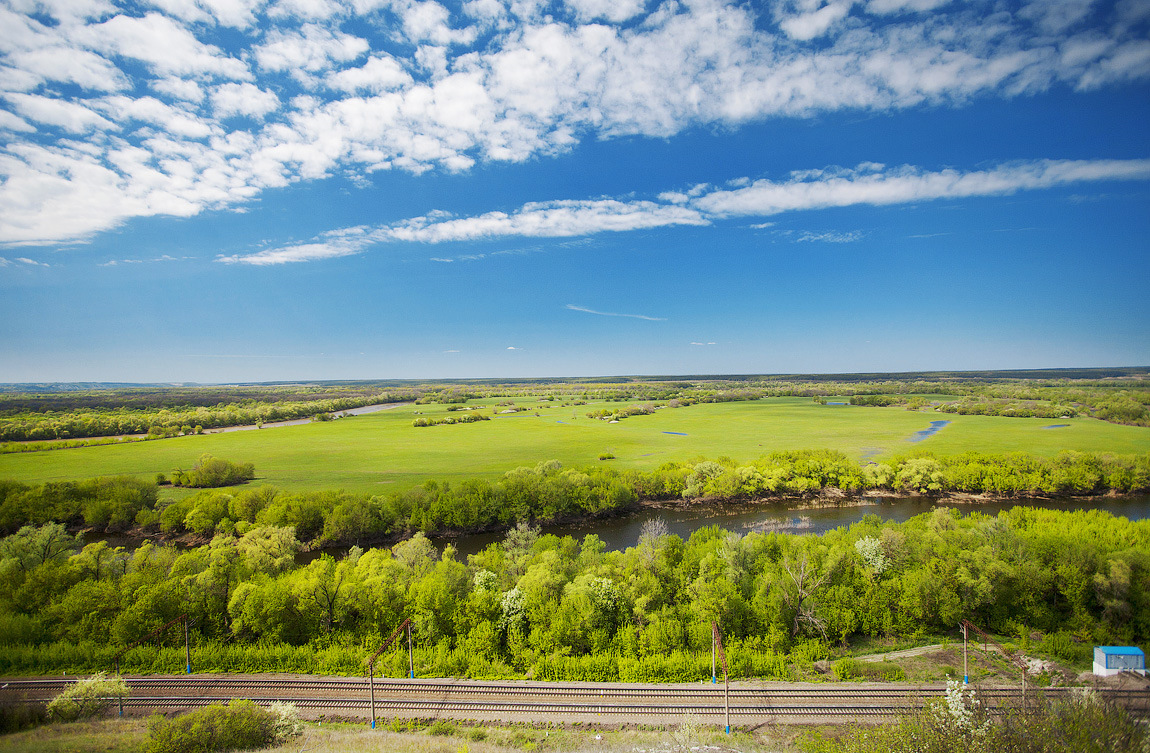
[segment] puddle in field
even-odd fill
[[[906,441],[913,442],[920,442],[934,435],[943,428],[952,422],[948,420],[941,420],[939,421],[932,421],[929,428],[916,432]]]

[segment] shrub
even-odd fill
[[[94,716],[104,710],[114,699],[128,697],[129,688],[122,678],[108,679],[105,673],[97,673],[88,678],[77,681],[54,698],[47,706],[47,714],[52,720],[69,722]]]
[[[254,467],[252,463],[240,464],[203,454],[191,471],[174,470],[171,480],[173,485],[198,488],[212,488],[235,485],[252,480],[255,476]]]
[[[874,681],[884,681],[891,682],[905,680],[905,671],[898,665],[892,662],[866,662],[851,658],[844,658],[835,662],[833,667],[836,677],[841,681],[848,681],[858,679]]]
[[[47,708],[43,703],[27,702],[0,705],[0,735],[7,734],[33,728],[45,723],[48,718]]]
[[[454,734],[456,730],[455,725],[443,719],[438,719],[431,724],[427,730],[429,734],[437,736],[449,736]]]
[[[266,710],[247,700],[232,700],[229,705],[212,704],[171,719],[155,717],[150,724],[151,738],[145,749],[145,753],[207,753],[225,750],[244,750],[263,747],[291,735],[299,734],[299,723],[292,704],[274,704]]]

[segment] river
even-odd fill
[[[1099,509],[1133,520],[1150,519],[1150,494],[1120,498],[1103,498],[1059,501],[1037,500],[1007,500],[984,502],[944,501],[919,498],[888,498],[866,497],[845,500],[835,506],[815,506],[797,501],[658,508],[648,507],[628,516],[596,520],[574,525],[542,526],[542,533],[581,538],[592,533],[602,539],[608,550],[623,550],[636,544],[645,523],[654,519],[663,519],[669,532],[685,539],[700,528],[711,525],[741,533],[770,530],[802,534],[818,534],[860,521],[865,515],[873,514],[885,521],[903,522],[938,505],[957,508],[964,513],[974,511],[992,514],[1020,505],[1046,509],[1075,510]],[[462,536],[457,538],[433,537],[432,541],[440,548],[451,542],[461,556],[477,553],[491,543],[503,540],[503,532]]]
[[[688,539],[697,529],[711,525],[744,534],[756,531],[774,531],[797,534],[817,534],[858,522],[866,515],[873,514],[885,521],[902,522],[939,506],[953,507],[965,513],[977,511],[992,515],[1016,506],[1063,510],[1081,510],[1098,509],[1133,520],[1150,519],[1150,494],[1117,498],[1105,497],[1059,501],[1052,500],[942,501],[918,497],[900,498],[865,497],[841,500],[836,503],[791,501],[654,507],[645,507],[628,515],[573,524],[541,526],[542,533],[579,538],[594,534],[603,541],[607,550],[620,551],[636,545],[645,523],[661,518],[669,533]],[[479,552],[490,544],[504,539],[504,532],[447,537],[435,536],[430,539],[441,551],[448,543],[454,546],[460,559]],[[123,535],[90,533],[85,538],[86,543],[103,539],[112,545],[134,549],[143,540]],[[297,562],[305,564],[325,553],[341,557],[350,547],[339,546],[299,553]]]

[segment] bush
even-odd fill
[[[235,485],[252,480],[255,476],[254,465],[250,463],[240,464],[203,454],[191,471],[174,470],[171,480],[173,485],[198,488],[212,488]]]
[[[439,719],[432,723],[427,730],[430,735],[441,736],[449,736],[454,734],[456,730],[455,725],[443,719]]]
[[[206,753],[225,750],[244,750],[263,747],[291,735],[299,734],[299,723],[292,704],[275,704],[266,710],[247,700],[232,700],[229,705],[212,704],[169,720],[156,716],[150,724],[151,738],[145,749],[145,753]]]
[[[55,721],[69,722],[94,716],[104,710],[115,698],[126,698],[129,694],[129,688],[122,678],[108,679],[105,673],[97,673],[88,678],[77,681],[54,698],[47,706],[48,717]]]
[[[0,735],[12,733],[33,728],[45,723],[48,718],[47,708],[43,703],[29,702],[0,705]]]
[[[863,680],[892,682],[906,680],[905,671],[898,665],[892,662],[866,662],[851,658],[844,658],[835,662],[833,666],[834,672],[838,680],[847,681],[859,679]]]

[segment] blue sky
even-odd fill
[[[1095,1],[797,0],[731,4],[715,0],[463,0],[153,0],[0,0],[0,381],[198,381],[894,371],[1147,365],[1150,354],[1150,5],[1144,0]]]

